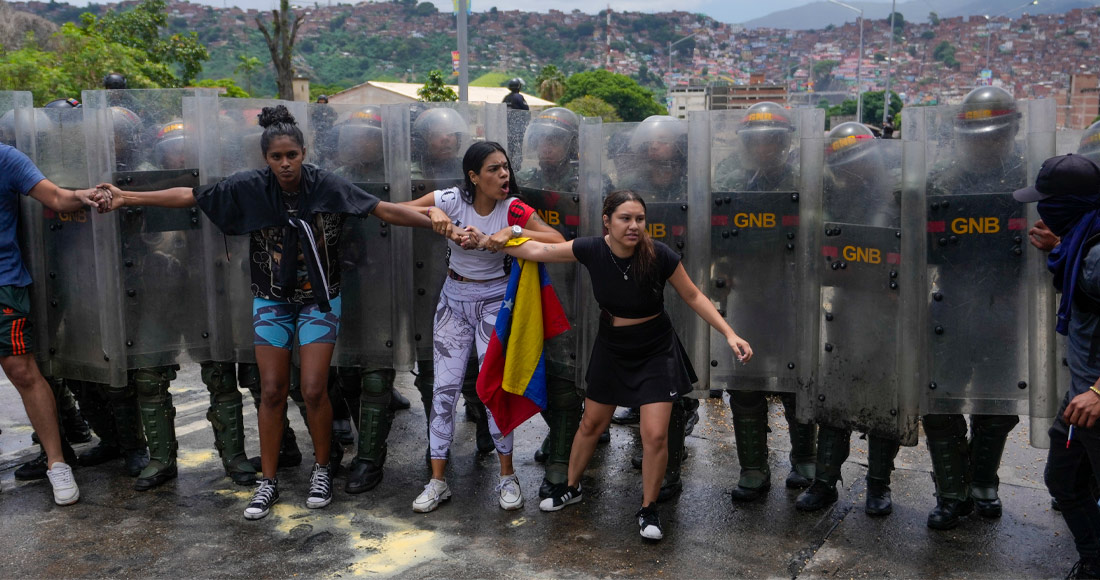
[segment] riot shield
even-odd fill
[[[919,222],[904,219],[901,183],[902,142],[874,139],[868,132],[864,135],[825,139],[822,146],[825,153],[821,213],[823,224],[814,234],[818,247],[815,271],[819,286],[819,341],[817,345],[817,376],[810,391],[813,419],[820,424],[866,432],[912,444],[916,444],[918,411],[913,380],[904,372],[909,346],[906,338],[915,331],[906,324],[907,301],[917,296],[913,286],[919,284],[919,268],[907,263],[902,248],[907,238],[915,237]]]
[[[340,338],[333,356],[334,365],[370,368],[389,368],[395,366],[395,325],[400,319],[393,314],[398,310],[394,289],[396,263],[389,224],[374,218],[349,218],[344,224],[340,243],[342,314]],[[391,183],[386,171],[396,165],[390,160],[391,152],[385,149],[387,143],[392,146],[398,140],[387,140],[384,125],[388,122],[397,125],[402,135],[409,125],[400,116],[386,120],[382,107],[375,106],[311,104],[307,115],[311,122],[319,119],[322,124],[309,126],[309,133],[313,145],[308,156],[313,163],[324,166],[384,201],[391,201]],[[411,361],[405,360],[396,366],[409,369]]]
[[[463,184],[462,157],[472,140],[489,140],[504,144],[507,137],[503,123],[495,118],[502,115],[501,106],[481,103],[451,103],[443,105],[416,104],[408,111],[411,128],[409,152],[412,162],[409,166],[411,199],[415,199],[435,191]],[[432,338],[434,315],[447,270],[448,252],[445,239],[431,231],[418,228],[412,232],[413,296],[412,306],[413,336],[416,352],[416,360],[431,360],[433,356]]]
[[[923,142],[925,186],[927,288],[923,304],[928,313],[923,333],[928,372],[922,399],[923,414],[970,413],[1013,415],[1027,413],[1032,378],[1029,374],[1029,311],[1037,317],[1042,310],[1028,305],[1053,299],[1040,297],[1039,285],[1049,286],[1049,276],[1043,274],[1043,257],[1025,241],[1027,229],[1037,215],[1029,215],[1029,209],[1012,198],[1012,192],[1033,180],[1040,163],[1054,154],[1053,108],[1040,101],[992,106],[981,103],[913,110],[912,133],[904,138]],[[1038,334],[1053,328],[1052,323],[1035,329]]]
[[[97,259],[101,260],[101,275],[114,277],[107,282],[117,300],[117,338],[106,347],[124,357],[126,369],[176,364],[186,358],[198,361],[211,360],[207,257],[210,253],[203,230],[212,226],[196,207],[187,209],[147,208],[127,208],[97,221],[107,236],[113,232],[114,240],[97,249]],[[213,90],[175,90],[91,91],[83,93],[87,117],[94,122],[95,138],[89,149],[91,173],[124,189],[140,191],[200,186],[199,141],[184,121],[183,98],[214,95]]]
[[[770,111],[724,111],[709,113],[711,158],[710,219],[710,243],[711,255],[706,292],[739,333],[751,343],[756,354],[750,365],[739,365],[722,336],[712,329],[710,343],[711,387],[754,391],[795,392],[799,384],[808,384],[812,369],[808,357],[813,347],[798,340],[801,319],[816,316],[816,310],[801,307],[806,302],[800,295],[803,281],[809,280],[813,257],[799,249],[812,238],[813,205],[805,203],[800,178],[804,173],[820,182],[821,167],[803,167],[816,156],[799,154],[802,134],[814,137],[813,145],[820,146],[819,136],[824,129],[824,114],[820,109],[780,110]]]
[[[214,183],[239,171],[265,168],[260,140],[262,130],[258,124],[258,116],[263,107],[284,104],[297,119],[307,119],[305,104],[270,100],[203,97],[185,98],[185,122],[192,127],[200,142],[199,155],[200,177],[203,184]],[[225,236],[215,227],[204,228],[204,237],[210,271],[210,323],[213,360],[254,363],[254,336],[252,322],[252,300],[250,261],[250,235]]]
[[[38,332],[36,336],[43,373],[52,376],[99,382],[118,381],[117,360],[110,357],[105,348],[110,336],[104,323],[110,295],[100,282],[103,278],[96,264],[95,248],[100,239],[95,230],[91,213],[87,209],[58,213],[29,198],[21,199],[24,221],[30,241],[31,267],[35,283],[32,287],[32,307]],[[86,188],[94,183],[88,166],[87,144],[92,135],[92,126],[86,120],[87,109],[78,108],[34,109],[17,124],[19,139],[43,174],[54,183],[65,188]]]
[[[581,216],[581,191],[579,187],[579,153],[578,139],[581,117],[567,111],[571,117],[561,119],[539,112],[508,110],[509,157],[515,168],[522,199],[537,211],[540,218],[563,235],[566,240],[575,239],[579,235]],[[547,372],[554,376],[575,380],[577,373],[578,345],[576,330],[571,330],[550,340],[546,346]],[[579,299],[584,299],[577,286],[578,264],[574,263],[546,264],[556,291],[572,327],[576,328],[579,321]]]
[[[646,201],[647,231],[652,239],[665,244],[681,255],[683,266],[696,285],[704,286],[709,252],[706,223],[711,219],[705,201],[709,195],[709,151],[706,118],[699,115],[690,120],[679,120],[663,116],[652,117],[641,123],[616,123],[582,128],[581,144],[599,143],[600,153],[585,152],[581,162],[580,183],[594,191],[614,189],[630,189],[640,194]],[[699,380],[696,386],[697,392],[709,389],[709,328],[678,296],[669,284],[665,292],[665,307],[688,353]],[[584,228],[584,235],[602,235],[601,200],[588,202],[580,199],[582,214],[593,226]],[[590,347],[599,311],[594,305],[586,310],[582,323],[586,328],[582,351]],[[590,285],[581,287],[580,293],[590,292]],[[582,300],[587,303],[593,302],[585,295]],[[695,136],[689,140],[689,132]]]

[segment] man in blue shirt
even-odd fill
[[[94,206],[95,189],[75,190],[62,189],[47,179],[28,157],[13,147],[0,144],[0,367],[21,396],[25,410],[47,454],[48,476],[53,488],[55,502],[59,505],[74,504],[80,497],[70,466],[64,463],[55,400],[48,384],[39,371],[33,355],[32,329],[29,317],[30,303],[28,287],[32,280],[22,261],[16,235],[20,195],[29,195],[57,213],[81,210],[84,205]]]
[[[1100,190],[1100,168],[1083,156],[1071,154],[1048,159],[1038,173],[1035,186],[1016,191],[1014,197],[1021,202],[1037,202],[1042,222],[1029,232],[1032,244],[1043,250],[1051,250],[1048,262],[1054,285],[1062,294],[1058,312],[1057,332],[1067,335],[1067,361],[1071,374],[1071,382],[1049,434],[1050,442],[1045,478],[1049,492],[1057,502],[1075,543],[1080,559],[1067,578],[1100,578],[1100,510],[1090,491],[1090,484],[1100,473],[1100,435],[1100,359],[1096,355],[1100,342]]]

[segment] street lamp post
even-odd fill
[[[859,37],[859,52],[857,60],[857,121],[862,123],[862,99],[861,66],[863,55],[863,10],[837,0],[828,0],[829,2],[851,10],[858,14]]]
[[[894,21],[896,10],[896,0],[892,0],[891,16],[889,20],[890,28],[889,47],[887,57],[887,74],[884,95],[884,102],[882,126],[884,130],[888,120],[891,99],[890,92],[891,76],[893,64],[893,45],[895,30],[894,25]]]
[[[669,63],[668,72],[671,76],[672,70],[672,47],[680,43],[689,39],[693,38],[699,34],[699,32],[696,32],[689,35],[679,39],[673,42],[669,42],[668,47],[668,55]]]

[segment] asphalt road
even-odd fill
[[[412,410],[399,412],[391,434],[385,479],[375,490],[359,495],[344,494],[339,476],[334,503],[321,511],[304,508],[310,465],[280,472],[282,500],[265,520],[250,522],[241,517],[251,491],[224,478],[205,416],[207,397],[195,364],[187,366],[173,386],[180,446],[180,478],[150,492],[134,492],[120,462],[76,470],[82,501],[71,507],[54,506],[47,482],[16,482],[13,469],[36,453],[17,393],[5,380],[0,389],[0,520],[4,548],[0,553],[0,578],[53,577],[215,577],[540,578],[718,578],[737,577],[860,578],[1062,578],[1077,558],[1061,516],[1052,510],[1041,476],[1046,452],[1028,447],[1026,418],[1012,434],[1001,470],[1004,516],[997,521],[970,516],[955,531],[935,532],[924,525],[935,502],[926,447],[901,448],[893,478],[894,514],[874,519],[862,513],[867,442],[855,437],[836,506],[813,515],[794,511],[795,492],[783,488],[789,444],[780,405],[772,405],[770,445],[774,487],[763,502],[733,506],[728,495],[738,472],[728,405],[718,400],[703,401],[701,421],[688,441],[690,456],[684,470],[684,493],[660,507],[667,538],[656,545],[642,542],[633,515],[640,501],[640,475],[628,462],[639,441],[636,427],[612,426],[612,443],[599,449],[586,476],[584,501],[559,512],[545,515],[536,508],[542,467],[531,458],[547,428],[537,417],[517,430],[515,465],[528,503],[521,511],[503,512],[496,504],[497,459],[476,454],[471,423],[460,423],[447,476],[455,497],[431,514],[415,514],[409,506],[430,476],[424,461],[425,419],[409,374],[399,375],[399,389],[415,403]],[[246,404],[247,446],[258,453],[254,410]],[[296,411],[291,416],[301,442],[308,439]]]

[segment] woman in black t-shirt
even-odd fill
[[[251,521],[265,517],[279,496],[275,475],[284,425],[285,409],[290,380],[292,347],[296,335],[299,348],[300,377],[316,459],[306,502],[307,508],[322,508],[332,501],[332,470],[329,464],[332,418],[327,388],[329,368],[340,324],[339,268],[338,247],[340,225],[345,216],[374,216],[389,223],[407,226],[431,227],[430,219],[408,208],[380,200],[333,173],[303,163],[306,154],[305,139],[292,114],[282,105],[264,108],[260,116],[261,146],[267,168],[238,172],[214,184],[193,188],[182,187],[148,192],[123,191],[108,183],[98,185],[100,198],[112,210],[127,206],[191,207],[198,205],[212,222],[227,235],[251,234],[254,345],[262,392],[258,417],[263,475],[243,516]]]
[[[671,283],[683,300],[704,320],[724,335],[739,360],[746,363],[752,356],[750,345],[730,328],[706,296],[695,286],[680,263],[679,255],[662,243],[651,241],[645,229],[645,202],[629,189],[609,193],[603,208],[603,224],[609,234],[554,244],[530,242],[504,250],[514,257],[544,262],[580,261],[589,271],[595,296],[601,308],[600,325],[586,374],[587,394],[582,422],[575,436],[570,457],[567,484],[558,488],[553,496],[539,503],[542,511],[555,511],[582,499],[580,479],[594,451],[599,435],[607,428],[616,406],[641,406],[641,431],[643,447],[643,503],[638,515],[642,538],[659,541],[663,534],[655,504],[667,463],[667,438],[672,402],[690,391],[696,375],[663,307],[663,295],[666,282]]]

